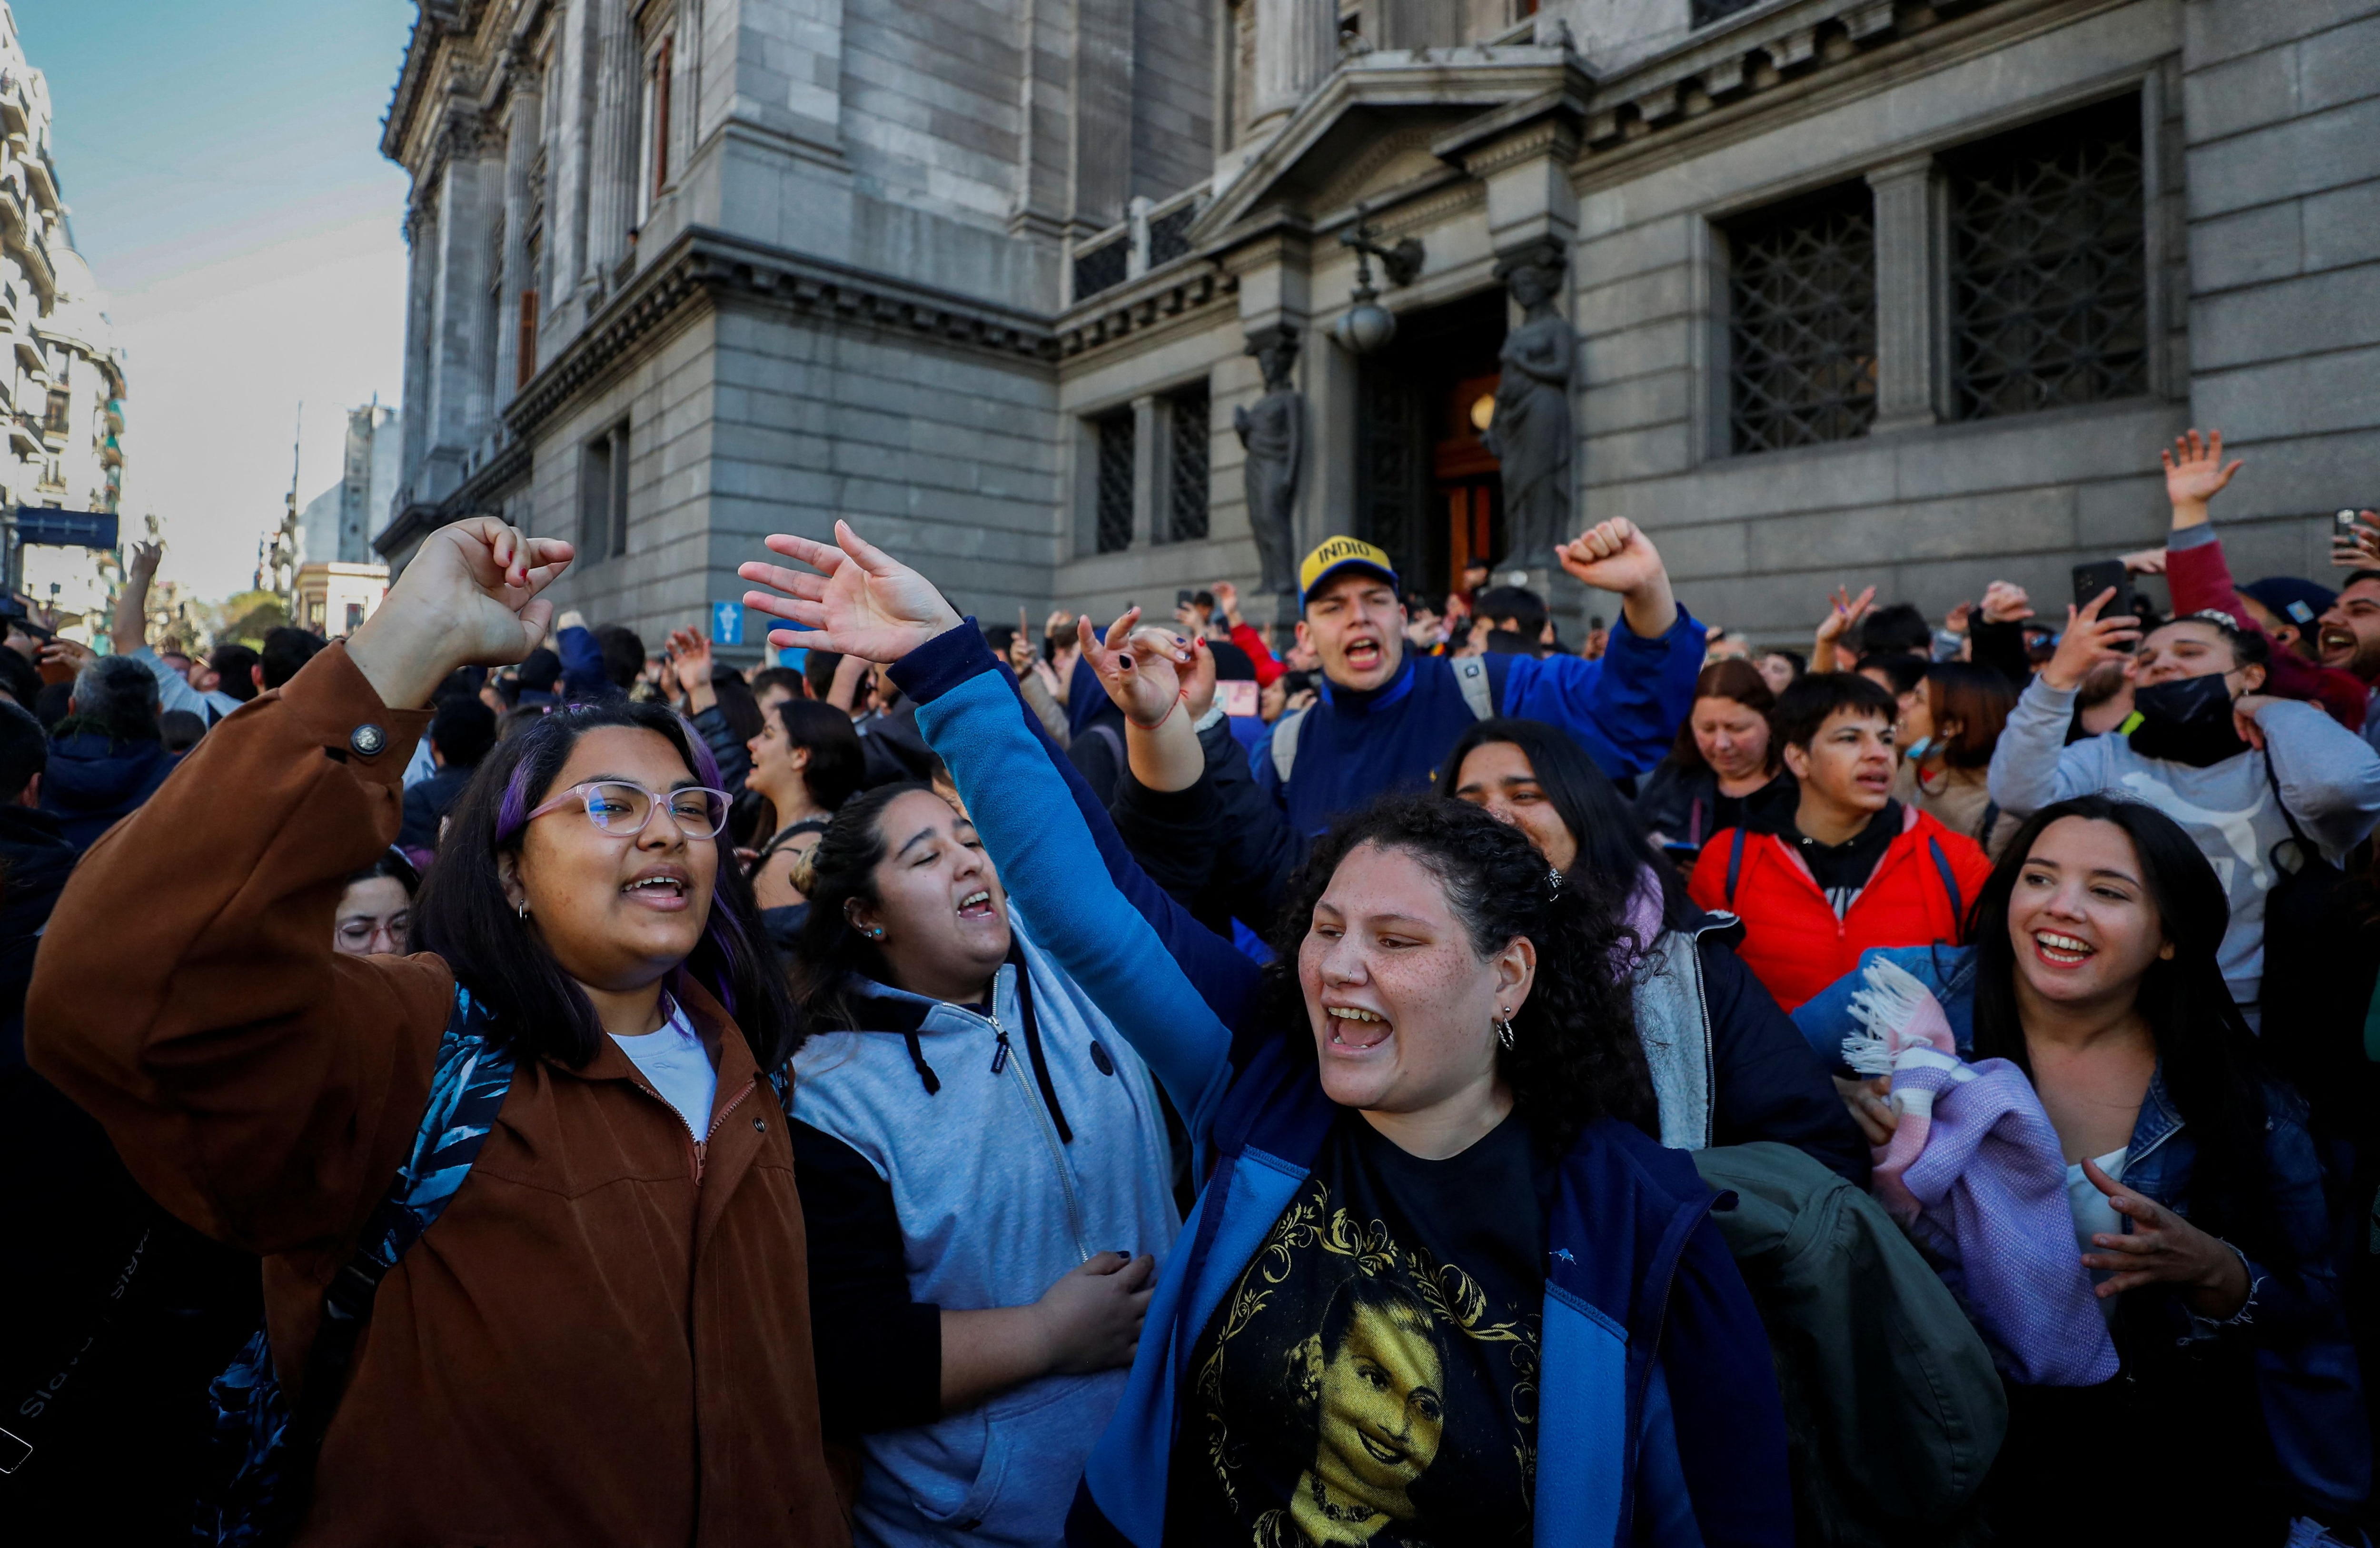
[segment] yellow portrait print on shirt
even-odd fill
[[[1318,1436],[1315,1460],[1300,1481],[1290,1514],[1305,1542],[1315,1544],[1366,1544],[1384,1525],[1415,1517],[1409,1489],[1435,1459],[1443,1435],[1445,1355],[1435,1320],[1426,1307],[1397,1285],[1358,1272],[1344,1279],[1330,1301],[1319,1329],[1293,1352],[1294,1386],[1313,1414]]]

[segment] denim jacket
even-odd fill
[[[2252,1289],[2243,1311],[2220,1324],[2192,1313],[2174,1290],[2162,1286],[2128,1291],[2114,1331],[2126,1365],[2156,1349],[2219,1338],[2242,1338],[2252,1347],[2264,1417],[2286,1485],[2309,1506],[2332,1510],[2359,1504],[2371,1493],[2373,1444],[2330,1242],[2320,1164],[2299,1097],[2284,1086],[2268,1085],[2265,1157],[2273,1182],[2266,1220],[2300,1262],[2285,1272],[2240,1252]],[[2121,1183],[2187,1218],[2192,1213],[2196,1139],[2171,1103],[2159,1066],[2142,1103],[2127,1152]]]
[[[2242,1254],[2252,1285],[2250,1306],[2221,1324],[2194,1315],[2170,1288],[2128,1291],[2113,1329],[2127,1368],[2161,1349],[2214,1339],[2244,1339],[2253,1350],[2258,1389],[2277,1460],[2291,1491],[2314,1508],[2335,1508],[2363,1501],[2372,1485],[2373,1447],[2336,1267],[2331,1257],[2320,1162],[2297,1093],[2277,1083],[2267,1090],[2266,1160],[2274,1182],[2268,1219],[2301,1265],[2285,1273]],[[2197,1143],[2167,1091],[2161,1066],[2143,1097],[2124,1161],[2123,1184],[2188,1219],[2196,1204],[2192,1187]],[[1961,1054],[1972,1054],[1975,963],[1974,948],[1917,947],[1870,953],[1887,957],[1919,979],[1940,1000]],[[1854,971],[1798,1008],[1792,1018],[1829,1064],[1841,1071],[1841,1039],[1856,1028],[1848,1006],[1861,976]]]

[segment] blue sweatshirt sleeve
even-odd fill
[[[1669,751],[1680,725],[1690,713],[1694,685],[1702,666],[1706,630],[1681,605],[1670,630],[1649,641],[1631,632],[1623,619],[1611,630],[1605,658],[1591,662],[1572,655],[1512,658],[1499,704],[1501,714],[1544,721],[1568,729],[1610,777],[1622,778],[1655,765]]]
[[[565,701],[594,703],[625,696],[611,682],[604,668],[601,649],[591,630],[580,625],[560,630],[554,639],[554,648],[562,664],[561,684]]]
[[[1245,957],[1184,911],[1134,862],[1112,824],[1023,702],[1009,676],[971,623],[948,632],[894,666],[895,681],[918,703],[917,725],[950,768],[1009,890],[1038,927],[1040,940],[1142,1053],[1195,1127],[1230,1079],[1231,1030],[1252,1008],[1258,970]],[[1073,799],[1057,800],[1059,781]]]

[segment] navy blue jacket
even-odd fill
[[[154,739],[119,741],[96,732],[79,732],[52,740],[41,791],[41,809],[56,817],[65,838],[79,853],[85,850],[118,821],[137,809],[162,785],[177,760]]]
[[[1093,1453],[1067,1530],[1070,1542],[1160,1542],[1179,1387],[1193,1342],[1305,1177],[1336,1111],[1287,1040],[1308,1032],[1256,1024],[1257,967],[1181,909],[1133,863],[1111,825],[1024,703],[971,619],[897,664],[894,677],[920,705],[918,724],[949,765],[1011,895],[1039,918],[1072,921],[1046,948],[1140,1052],[1184,1115],[1209,1180],[1161,1272],[1123,1399]],[[1548,1231],[1535,1540],[1563,1547],[1789,1544],[1793,1539],[1781,1410],[1764,1328],[1708,1212],[1719,1203],[1685,1156],[1608,1119],[1585,1129],[1564,1159]]]
[[[1425,788],[1451,746],[1478,717],[1463,697],[1451,658],[1415,655],[1408,649],[1396,675],[1380,689],[1361,692],[1324,682],[1319,701],[1280,734],[1297,737],[1291,778],[1284,787],[1269,749],[1259,748],[1255,760],[1259,786],[1285,811],[1296,831],[1314,836],[1336,818],[1390,790]],[[1623,620],[1611,630],[1606,656],[1597,662],[1562,654],[1542,658],[1492,653],[1486,656],[1492,702],[1500,714],[1541,720],[1567,730],[1614,781],[1629,778],[1665,757],[1689,712],[1707,632],[1681,607],[1670,631],[1649,641],[1632,633]]]

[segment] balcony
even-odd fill
[[[30,128],[23,82],[12,73],[0,74],[0,133],[21,136],[29,133]]]
[[[13,343],[18,360],[26,375],[35,380],[46,383],[50,378],[50,365],[46,354],[40,345],[30,334],[18,333],[13,335]]]
[[[59,208],[61,198],[55,174],[45,154],[37,153],[26,156],[22,164],[34,198],[43,211],[55,212]]]
[[[6,425],[10,449],[20,457],[29,457],[40,456],[44,449],[37,421],[33,416],[18,412],[6,415]]]

